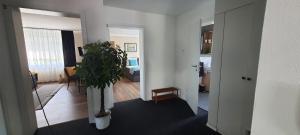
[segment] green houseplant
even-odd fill
[[[96,42],[88,44],[84,47],[84,52],[82,63],[78,64],[77,69],[77,75],[85,82],[85,86],[93,88],[100,90],[101,101],[100,106],[100,112],[96,115],[96,125],[98,129],[102,129],[106,128],[109,124],[110,118],[110,112],[105,110],[104,98],[105,98],[104,92],[105,88],[110,86],[110,85],[114,84],[119,80],[120,80],[124,72],[126,66],[127,58],[127,54],[118,47],[114,47],[110,42]],[[100,123],[97,122],[100,118]],[[107,121],[103,121],[104,118]],[[102,124],[102,127],[98,124]],[[109,122],[105,123],[102,122]]]

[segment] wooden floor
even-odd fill
[[[51,126],[52,125],[80,119],[88,117],[87,100],[86,96],[85,96],[84,92],[79,93],[78,88],[74,86],[76,85],[72,83],[71,82],[69,89],[67,89],[67,85],[64,85],[58,92],[45,106],[45,112]],[[36,111],[36,115],[38,126],[39,127],[43,127],[47,125],[46,121],[43,115],[42,110],[38,110]]]
[[[46,115],[49,121],[50,125],[54,125],[60,123],[76,120],[88,117],[87,100],[86,96],[83,94],[86,92],[83,92],[79,93],[78,89],[73,82],[72,84],[71,82],[69,89],[67,89],[67,85],[65,84],[50,101],[46,104],[44,110],[45,108]],[[126,79],[122,79],[121,81],[117,82],[114,86],[114,91],[113,89],[115,102],[120,102],[139,98],[140,97],[139,92],[139,82],[131,82],[130,80]],[[39,127],[43,127],[47,126],[47,124],[42,112],[42,110],[38,110],[36,111],[36,115],[38,126]]]
[[[122,79],[114,85],[113,89],[115,102],[120,102],[135,99],[140,98],[140,83],[138,82],[133,82],[125,78]]]

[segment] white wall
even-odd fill
[[[254,112],[252,126],[252,135],[296,135],[300,134],[300,60],[299,62],[300,54],[300,26],[299,28],[300,20],[300,1],[296,0],[283,1],[281,0],[268,0],[266,9],[262,40],[259,63],[258,73],[254,106]]]
[[[187,99],[187,95],[192,95],[187,93],[192,91],[187,91],[189,85],[194,85],[187,81],[187,80],[192,78],[193,77],[187,78],[186,79],[187,73],[192,68],[190,63],[188,63],[188,59],[197,55],[193,54],[194,51],[190,49],[190,48],[194,49],[193,44],[190,40],[192,38],[188,35],[192,35],[190,30],[192,29],[190,27],[192,24],[199,23],[200,26],[200,20],[202,20],[202,23],[206,23],[211,22],[213,21],[214,11],[214,4],[215,4],[214,0],[205,0],[196,8],[189,11],[177,17],[176,22],[176,73],[176,85],[181,91],[181,96],[183,99]],[[200,51],[199,49],[199,53],[197,56],[200,56]],[[199,101],[197,99],[193,99],[191,100],[195,100]],[[196,77],[199,74],[195,74]],[[201,31],[199,31],[200,35]],[[200,36],[199,39],[201,38]]]
[[[51,29],[68,30],[81,30],[81,25],[80,18],[74,18],[66,17],[54,16],[42,15],[34,14],[22,13],[22,21],[23,27],[43,28]]]
[[[75,47],[76,61],[76,62],[80,63],[82,60],[82,58],[79,53],[78,48],[79,47],[83,47],[84,46],[83,42],[82,31],[73,31],[74,37]]]
[[[124,26],[144,28],[144,51],[145,59],[145,88],[146,100],[151,100],[151,90],[153,89],[174,86],[175,70],[175,23],[175,17],[164,15],[149,13],[145,13],[137,11],[123,9],[105,6],[104,7],[106,14],[106,21],[109,26]]]
[[[37,127],[35,119],[32,98],[31,96],[20,98],[22,96],[19,89],[16,88],[16,81],[20,83],[13,73],[14,68],[16,65],[11,63],[14,55],[8,51],[12,45],[8,45],[6,32],[5,32],[7,28],[4,25],[4,20],[8,19],[4,17],[2,10],[2,6],[1,6],[0,23],[0,39],[1,45],[0,43],[1,50],[0,57],[2,64],[0,72],[2,77],[6,77],[1,82],[1,96],[3,104],[4,114],[6,119],[7,124],[8,134],[13,135],[18,135],[22,134],[27,135],[32,135]],[[84,43],[107,39],[107,35],[104,18],[103,17],[103,0],[92,0],[86,1],[76,0],[72,1],[66,0],[28,0],[24,1],[16,0],[4,0],[0,2],[1,5],[4,3],[11,6],[37,9],[57,11],[63,11],[61,12],[80,14],[83,20],[81,25],[83,26]],[[91,119],[94,115],[93,111],[94,112],[98,110],[100,105],[96,104],[91,104],[89,108],[91,113],[90,112]],[[24,101],[24,99],[30,100],[32,101]],[[26,89],[27,91],[31,91],[30,89]],[[26,104],[30,102],[32,102],[32,104]],[[88,96],[92,99],[91,95]],[[91,94],[94,95],[99,95],[97,94]],[[27,110],[20,110],[25,109]]]
[[[137,37],[116,36],[112,36],[111,35],[110,40],[115,42],[116,45],[119,45],[121,50],[125,51],[125,45],[123,44],[128,43],[136,43],[137,45],[137,51],[135,52],[126,52],[127,54],[127,58],[136,57],[134,58],[139,58],[140,54],[139,53],[140,48],[138,47],[140,46],[139,43],[139,39],[138,35]]]

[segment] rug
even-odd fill
[[[50,101],[52,97],[54,97],[57,92],[62,88],[64,84],[61,84],[55,83],[53,84],[47,84],[43,85],[37,89],[38,94],[40,98],[42,105],[44,106]],[[38,110],[42,109],[42,108],[38,100],[38,99],[37,95],[35,91],[33,91],[34,105],[35,109]]]

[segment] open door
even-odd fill
[[[145,89],[145,84],[144,79],[145,81],[144,70],[144,45],[143,38],[144,32],[143,28],[136,27],[132,26],[133,27],[115,26],[110,26],[108,27],[109,31],[109,37],[111,42],[116,46],[120,47],[121,50],[126,51],[128,62],[127,60],[128,65],[126,66],[125,75],[122,79],[115,84],[114,85],[113,89],[114,93],[114,98],[115,102],[117,102],[136,99],[136,98],[140,98],[144,100],[146,100]],[[129,44],[133,45],[133,48],[137,48],[134,50],[127,50],[126,46]],[[134,66],[130,64],[133,64],[129,60],[137,61]],[[127,72],[131,70],[134,72]]]
[[[186,100],[194,112],[196,114],[197,114],[198,102],[198,97],[199,77],[199,63],[200,53],[201,33],[201,20],[194,22],[189,26],[190,36],[189,34],[190,39],[186,39],[190,42],[188,42],[189,46],[186,49],[189,54],[187,54],[187,64],[189,64],[185,67],[187,68],[184,76],[183,77],[187,79],[186,84]]]

